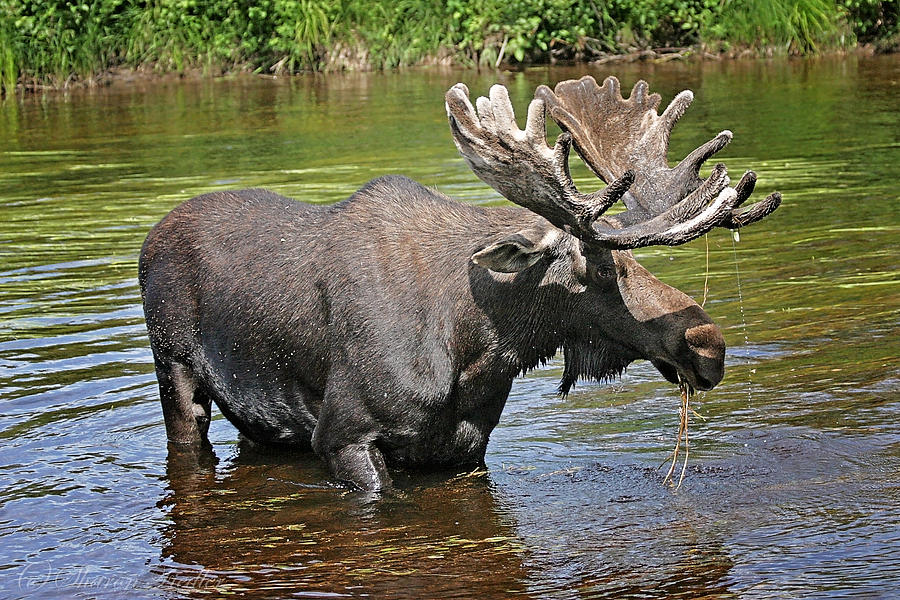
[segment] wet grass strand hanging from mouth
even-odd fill
[[[689,419],[690,412],[693,412],[690,407],[690,398],[694,396],[695,392],[691,385],[679,376],[679,381],[680,397],[681,401],[679,409],[679,428],[674,450],[671,454],[671,465],[662,483],[672,483],[676,490],[680,488],[686,474],[689,455],[689,439],[688,435]],[[677,465],[682,439],[684,440],[684,456],[681,471],[677,485],[675,486],[673,476]],[[669,459],[667,458],[663,464]]]

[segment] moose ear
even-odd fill
[[[545,252],[557,242],[562,232],[548,224],[544,226],[537,226],[521,230],[498,241],[473,254],[471,258],[475,264],[493,271],[505,273],[514,273],[524,270],[538,262]]]

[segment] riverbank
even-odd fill
[[[132,0],[101,0],[91,3],[46,0],[24,3],[0,0],[0,89],[1,93],[96,84],[119,72],[156,76],[215,75],[242,72],[275,75],[314,71],[380,70],[429,64],[439,64],[478,68],[515,68],[539,63],[717,58],[739,55],[806,55],[837,51],[892,51],[900,47],[900,9],[896,3],[873,0],[617,0],[599,3],[592,0],[486,0],[476,3],[465,0],[404,0],[278,0],[186,2],[171,0],[143,3]]]
[[[149,64],[135,68],[120,66],[112,67],[84,78],[73,76],[62,82],[44,83],[36,80],[20,81],[16,87],[19,94],[26,94],[63,92],[69,90],[106,88],[117,86],[140,85],[181,81],[197,81],[205,79],[240,78],[282,79],[303,75],[303,73],[266,73],[246,66],[230,69],[207,70],[200,68],[186,68],[180,71],[166,71]],[[807,57],[777,55],[773,53],[763,53],[746,48],[732,51],[715,53],[699,48],[674,48],[648,49],[622,54],[609,54],[590,61],[557,61],[556,66],[581,65],[588,69],[603,65],[629,65],[637,63],[660,65],[665,63],[734,62],[774,60],[840,60],[850,57],[869,57],[879,54],[870,44],[845,50],[834,50]],[[430,60],[393,69],[401,71],[424,69],[466,69],[453,61]],[[500,72],[515,72],[543,66],[539,64],[518,63],[480,68]],[[379,70],[359,67],[335,71],[341,73],[365,73]]]

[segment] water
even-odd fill
[[[900,178],[900,56],[836,60],[733,62],[535,70],[507,74],[429,71],[390,74],[113,85],[108,89],[32,97],[0,106],[0,598],[206,598],[233,594],[245,597],[722,598],[896,597],[900,590],[900,381],[897,182]],[[401,172],[464,201],[494,205],[499,198],[468,171],[453,147],[444,116],[443,92],[459,79],[481,94],[497,79],[508,85],[520,112],[537,84],[586,74],[617,74],[627,87],[642,76],[667,100],[683,88],[694,89],[697,101],[675,130],[673,160],[726,127],[737,136],[722,156],[735,176],[748,167],[759,171],[758,195],[782,190],[785,203],[770,219],[745,230],[736,246],[726,231],[710,234],[708,311],[722,327],[730,347],[723,384],[691,402],[707,420],[692,419],[690,464],[679,491],[663,485],[661,464],[675,443],[679,394],[646,363],[635,363],[620,382],[579,385],[565,401],[555,396],[560,361],[518,380],[487,452],[487,473],[397,474],[402,496],[377,503],[331,485],[324,467],[314,456],[269,454],[240,444],[234,427],[217,416],[210,433],[218,461],[200,466],[168,453],[136,281],[137,250],[150,227],[179,202],[202,191],[259,185],[312,202],[336,202],[376,175]],[[659,277],[700,299],[705,276],[706,244],[700,240],[683,248],[641,250],[636,254]],[[575,165],[576,182],[586,191],[595,186],[585,168]]]

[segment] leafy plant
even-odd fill
[[[894,37],[900,35],[900,3],[895,0],[884,1],[878,0],[841,0],[840,5],[844,10],[850,26],[860,42],[868,43],[889,40]]]

